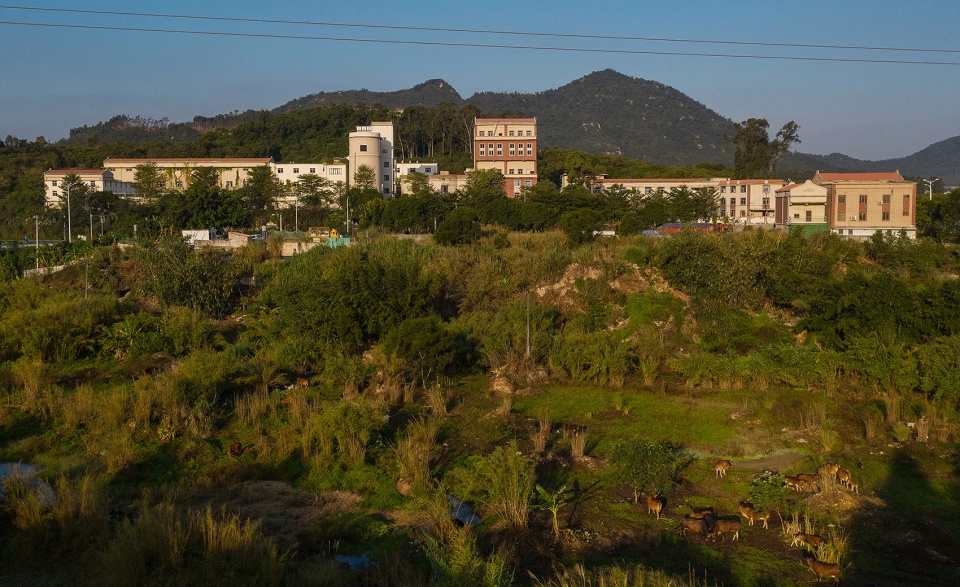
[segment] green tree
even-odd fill
[[[380,192],[377,189],[377,177],[376,170],[366,165],[359,165],[354,174],[354,187],[365,190],[374,190]]]
[[[307,206],[325,210],[329,210],[332,205],[335,201],[336,195],[335,186],[329,179],[313,174],[305,174],[298,176],[298,181],[294,189],[301,204]]]
[[[559,225],[561,229],[565,234],[571,246],[578,245],[593,240],[595,231],[599,229],[601,219],[599,213],[591,209],[581,209],[568,212],[561,217]]]
[[[740,123],[734,123],[734,134],[724,133],[725,139],[736,147],[734,158],[734,174],[736,178],[756,178],[772,175],[776,165],[786,153],[792,144],[800,142],[798,134],[798,125],[792,121],[785,123],[772,142],[768,135],[769,122],[762,118],[750,118]]]
[[[466,206],[460,206],[449,213],[446,217],[437,227],[434,237],[438,244],[447,245],[456,245],[470,243],[477,239],[480,234],[480,225],[476,211]]]
[[[280,186],[276,176],[269,165],[265,164],[251,168],[248,177],[248,184],[240,189],[254,220],[258,223],[268,218],[269,212],[274,208],[277,197],[280,191]]]
[[[136,166],[132,185],[137,195],[147,203],[156,201],[163,192],[163,174],[157,165],[153,162],[149,161]]]
[[[618,479],[629,484],[632,489],[635,503],[639,501],[641,491],[648,488],[659,495],[672,488],[683,464],[680,452],[667,442],[654,443],[641,438],[636,438],[630,441],[621,442],[615,445],[609,456],[609,461],[616,473]]]
[[[197,184],[201,184],[210,187],[219,187],[220,179],[220,173],[216,168],[205,166],[201,166],[192,169],[189,177],[190,185]]]

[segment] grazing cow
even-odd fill
[[[716,520],[714,524],[713,536],[722,538],[724,534],[732,534],[733,540],[738,540],[739,536],[740,524],[739,520]]]
[[[663,508],[663,500],[656,495],[651,493],[647,495],[648,513],[655,513],[658,520],[659,520],[661,512]]]
[[[839,469],[839,464],[831,462],[820,467],[818,470],[819,475],[823,478],[836,477]]]
[[[296,383],[296,387],[299,388],[305,388],[309,387],[309,382],[307,378],[297,378]]]
[[[763,522],[763,528],[768,528],[768,520],[770,516],[770,512],[758,512],[748,505],[740,504],[738,509],[741,515],[748,519],[749,525],[753,526],[755,521],[759,520]]]
[[[731,466],[731,461],[723,459],[725,460],[720,460],[715,463],[715,469],[717,477],[725,477],[728,471]]]
[[[859,484],[851,479],[852,480],[849,480],[847,484],[850,490],[856,494],[859,495]]]
[[[805,563],[811,571],[817,575],[818,579],[817,583],[820,584],[823,578],[833,578],[835,585],[839,583],[839,579],[841,574],[841,567],[837,564],[827,563],[821,562],[812,556],[804,559]]]
[[[681,526],[680,534],[686,537],[686,532],[689,531],[699,534],[701,538],[705,537],[709,530],[706,520],[693,518],[686,516],[680,520]]]
[[[790,546],[795,546],[802,544],[808,547],[812,550],[824,543],[824,540],[819,536],[811,534],[800,533],[796,533]]]
[[[232,443],[228,448],[228,455],[232,457],[236,457],[242,455],[244,448],[240,442]]]
[[[798,476],[785,476],[784,479],[786,485],[798,491],[802,491],[802,483]]]
[[[837,476],[841,484],[848,485],[851,479],[851,475],[849,470],[840,468],[837,473]]]
[[[801,483],[811,486],[815,492],[819,491],[820,487],[819,483],[820,479],[819,475],[813,474],[808,474],[802,473],[797,475],[797,477]]]

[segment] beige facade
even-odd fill
[[[818,171],[812,181],[828,190],[826,211],[831,233],[860,240],[867,239],[878,231],[887,234],[898,234],[902,231],[910,238],[916,238],[916,183],[904,180],[898,171],[869,173],[830,173]]]
[[[505,189],[507,196],[512,198],[518,196],[524,187],[531,187],[537,184],[537,125],[536,118],[476,118],[474,128],[474,167],[477,171],[496,169],[506,177]]]
[[[696,189],[715,189],[717,203],[716,216],[736,223],[756,225],[768,224],[772,227],[774,223],[775,192],[786,183],[778,179],[744,179],[740,180],[727,178],[654,178],[632,179],[613,179],[604,176],[596,178],[591,182],[590,187],[593,191],[605,191],[617,186],[634,191],[640,196],[653,194],[661,191],[667,193],[681,188]],[[566,175],[562,179],[562,187],[567,186]]]
[[[91,191],[110,191],[122,195],[133,193],[129,187],[115,180],[113,173],[105,169],[84,169],[65,168],[61,169],[49,169],[44,174],[45,196],[45,206],[57,208],[66,203],[67,190],[63,182],[64,177],[70,174],[75,174],[79,177],[79,181]],[[77,187],[71,186],[71,190]]]
[[[428,179],[430,186],[433,191],[445,194],[454,192],[460,189],[465,188],[469,179],[469,175],[472,169],[467,169],[465,174],[451,174],[446,171],[441,171],[436,175],[431,175]]]
[[[391,197],[395,191],[394,128],[391,121],[374,121],[368,126],[358,126],[356,131],[349,134],[349,168],[354,175],[360,166],[366,166],[373,170],[376,176],[376,184],[383,197]],[[352,175],[348,180],[348,184],[353,181]]]
[[[800,227],[809,232],[829,229],[826,206],[828,195],[828,189],[807,179],[803,184],[791,184],[778,189],[776,193],[776,227],[784,228]]]
[[[113,174],[116,182],[132,184],[137,166],[146,163],[154,163],[164,176],[161,187],[168,190],[178,190],[188,188],[193,170],[202,167],[214,168],[218,171],[220,187],[235,189],[246,185],[251,168],[270,164],[272,160],[268,158],[109,158],[104,161],[104,167]]]

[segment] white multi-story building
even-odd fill
[[[63,169],[49,169],[44,174],[45,196],[45,206],[50,207],[59,207],[65,203],[68,190],[63,181],[66,175],[74,174],[79,178],[77,184],[71,184],[69,189],[73,190],[81,184],[91,191],[111,191],[119,195],[129,196],[133,194],[132,186],[128,183],[115,181],[113,172],[107,169],[61,168]]]

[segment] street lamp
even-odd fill
[[[280,213],[274,213],[276,214],[271,214],[271,218],[276,215],[279,219],[279,230],[282,234],[283,230],[282,219],[282,214]]]
[[[39,269],[39,215],[34,215],[35,223],[35,234],[36,268]]]
[[[932,200],[932,186],[935,182],[939,180],[939,178],[932,178],[934,179],[926,180],[927,179],[921,180],[922,182],[927,184],[929,191],[929,199]]]
[[[68,221],[68,242],[72,244],[72,224],[70,198],[70,194],[71,188],[79,184],[72,182],[66,182],[63,187],[65,187],[67,191],[67,203],[68,211],[67,209]]]

